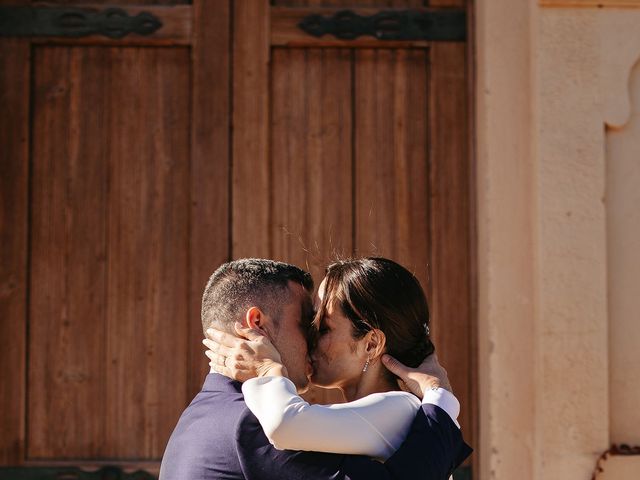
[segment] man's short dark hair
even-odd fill
[[[277,325],[283,307],[290,302],[291,292],[287,285],[290,280],[301,285],[310,293],[313,288],[313,280],[309,273],[293,265],[266,259],[247,258],[228,262],[219,267],[211,276],[205,288],[202,301],[201,318],[204,331],[212,325],[224,330],[233,332],[233,322],[241,321],[248,308],[255,306],[271,317]]]

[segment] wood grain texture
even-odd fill
[[[200,319],[201,300],[204,287],[209,277],[218,266],[228,260],[230,255],[229,211],[230,207],[230,97],[231,93],[230,76],[230,1],[213,2],[197,0],[194,4],[196,22],[194,26],[192,97],[190,241],[190,307],[188,321],[190,327],[188,398],[192,398],[201,388],[204,376],[208,371],[208,360],[204,355],[200,341],[203,336]]]
[[[431,80],[429,84],[430,137],[431,243],[432,275],[433,291],[431,303],[434,316],[433,335],[439,358],[446,367],[455,392],[461,403],[460,423],[467,426],[465,436],[473,443],[473,430],[471,384],[476,363],[472,361],[471,276],[472,272],[471,259],[472,242],[470,198],[472,175],[468,152],[466,55],[464,44],[440,43],[431,49]]]
[[[385,45],[385,50],[357,44],[358,49],[294,49],[287,40],[269,56],[277,18],[268,15],[287,9],[281,5],[350,7],[374,2],[275,2],[276,8],[261,0],[194,2],[192,62],[186,49],[88,48],[35,48],[36,53],[33,199],[32,290],[30,347],[29,458],[36,462],[113,458],[120,462],[158,459],[182,409],[201,384],[207,361],[201,354],[200,298],[206,279],[223,260],[245,256],[277,257],[311,269],[317,283],[332,254],[388,255],[413,270],[430,293],[436,345],[463,405],[462,424],[471,426],[471,355],[469,175],[467,154],[465,44]],[[334,394],[314,390],[305,398],[324,403],[338,400]],[[2,289],[22,296],[19,275]],[[25,324],[0,325],[1,334],[24,331]],[[6,417],[7,425],[19,433],[21,419]],[[20,408],[16,400],[0,397],[3,404]],[[25,307],[12,300],[13,316]],[[6,265],[18,265],[21,243],[15,244],[19,256]],[[2,364],[0,374],[21,363]],[[21,456],[19,445],[9,454]],[[18,188],[9,195],[26,195]]]
[[[188,51],[180,49],[167,50],[45,47],[36,49],[35,70],[31,296],[30,317],[31,328],[29,382],[29,458],[159,458],[177,413],[186,401],[186,362],[188,283],[188,96]]]
[[[326,265],[337,257],[349,257],[353,252],[352,223],[352,113],[351,109],[352,79],[352,54],[349,50],[325,49],[275,49],[272,61],[272,113],[271,154],[273,165],[273,220],[271,231],[274,258],[298,265],[310,271],[317,286],[323,278]],[[310,403],[333,403],[343,401],[338,391],[312,388],[304,396]]]
[[[189,102],[189,51],[185,49],[114,49],[110,51],[113,85],[109,97],[110,105],[121,105],[111,116],[107,132],[119,141],[111,144],[109,159],[111,166],[108,237],[108,322],[106,326],[106,351],[108,368],[106,374],[107,419],[104,456],[119,458],[160,459],[166,440],[175,426],[175,419],[187,401],[187,357],[189,294],[188,252],[189,212]]]
[[[271,155],[273,164],[273,220],[271,232],[274,258],[288,261],[311,271],[317,285],[323,277],[326,264],[337,256],[349,256],[352,252],[352,162],[350,145],[352,138],[351,91],[351,52],[347,50],[287,49],[275,49],[273,56],[273,66]]]
[[[104,419],[93,416],[95,412],[104,413],[104,345],[101,334],[105,324],[106,232],[106,160],[104,152],[95,148],[96,134],[106,126],[105,77],[95,70],[95,64],[103,61],[103,52],[86,52],[64,48],[35,49],[34,68],[34,89],[31,270],[30,299],[28,457],[94,456],[100,452],[99,442],[104,436]],[[81,101],[86,98],[93,98],[91,107]]]
[[[75,6],[94,9],[101,11],[110,6],[117,6],[124,9],[130,15],[136,15],[142,12],[150,13],[162,23],[162,27],[150,35],[129,34],[120,39],[113,39],[100,35],[73,38],[67,37],[32,37],[33,43],[51,45],[87,45],[142,46],[153,46],[190,45],[192,38],[193,11],[191,6],[187,5],[162,6],[151,3],[147,6],[142,6],[143,2],[136,1],[133,5],[125,3],[119,4],[109,1],[107,5],[94,3],[73,5],[68,3],[64,6]],[[48,1],[46,5],[52,5]]]
[[[0,465],[14,465],[22,463],[24,455],[26,384],[25,380],[26,358],[28,219],[29,126],[30,49],[26,40],[1,39],[0,44],[0,103],[2,110],[0,117],[0,204],[0,298],[0,337],[3,341],[3,347],[0,353],[0,377],[3,383],[0,392]]]
[[[429,224],[428,145],[427,141],[428,123],[427,82],[428,60],[426,50],[363,50],[356,53],[355,106],[356,129],[355,142],[355,199],[356,248],[358,256],[378,255],[392,258],[416,274],[425,289],[429,284],[429,251],[430,239]]]
[[[271,179],[269,159],[269,5],[267,0],[238,0],[232,3],[234,7],[233,50],[233,121],[232,198],[232,257],[268,257],[272,254],[269,238],[270,218],[270,185]]]

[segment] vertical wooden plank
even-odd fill
[[[190,246],[190,309],[188,319],[190,333],[189,344],[188,399],[201,389],[204,376],[208,371],[208,360],[203,354],[200,341],[203,335],[200,319],[201,300],[204,287],[209,277],[218,266],[228,260],[230,252],[229,211],[230,191],[230,82],[230,14],[231,6],[229,1],[213,2],[195,0],[194,5],[194,42],[192,46],[192,96]]]
[[[187,354],[189,295],[188,279],[189,163],[189,123],[190,111],[189,50],[180,48],[168,49],[110,49],[110,76],[114,85],[109,94],[110,104],[119,106],[111,115],[107,132],[108,138],[116,138],[109,148],[110,180],[108,231],[109,270],[108,275],[107,368],[105,457],[158,459],[187,399]]]
[[[189,153],[188,128],[189,50],[120,49],[45,47],[37,51],[35,99],[31,303],[31,341],[29,441],[29,458],[159,458],[175,419],[186,401],[188,286],[188,255]]]
[[[273,165],[273,220],[271,233],[274,258],[295,264],[311,271],[317,286],[323,277],[326,264],[338,257],[350,256],[353,250],[352,215],[352,104],[352,53],[348,50],[328,49],[275,49],[272,61],[272,116],[271,153]],[[343,401],[339,392],[311,387],[304,397],[312,403],[333,403]]]
[[[435,43],[431,50],[431,78],[429,83],[431,124],[430,137],[432,162],[430,176],[432,245],[431,250],[434,293],[432,297],[433,310],[436,317],[433,333],[440,359],[447,368],[453,386],[462,406],[460,421],[466,427],[465,434],[473,444],[473,420],[470,416],[472,407],[471,386],[475,364],[472,360],[471,284],[472,280],[471,254],[472,244],[470,197],[472,174],[468,157],[467,90],[465,43]]]
[[[234,8],[233,51],[233,123],[232,190],[232,257],[271,257],[271,247],[268,234],[270,223],[270,185],[271,177],[269,155],[269,59],[270,52],[269,33],[269,2],[265,0],[238,0],[232,3]]]
[[[424,50],[364,50],[356,52],[355,106],[356,125],[355,146],[356,249],[359,256],[380,255],[394,259],[416,274],[426,290],[428,283],[429,241],[429,205],[427,123],[427,58]]]
[[[34,62],[33,180],[30,304],[30,342],[28,444],[29,458],[92,457],[100,454],[100,443],[104,433],[104,343],[101,335],[105,320],[106,158],[96,138],[105,126],[106,103],[104,99],[105,80],[97,67],[105,61],[102,50],[44,47],[36,50]]]
[[[0,44],[0,104],[3,110],[0,116],[0,203],[0,302],[0,338],[4,339],[0,357],[0,377],[3,385],[0,391],[0,465],[20,464],[24,459],[26,387],[26,357],[28,212],[30,68],[30,50],[28,40],[1,39]]]
[[[349,256],[352,252],[352,163],[350,143],[352,139],[351,110],[351,54],[350,50],[326,49],[275,49],[273,56],[272,117],[271,152],[273,167],[273,222],[271,231],[274,258],[290,262],[310,270],[317,284],[323,277],[326,264],[337,256]]]

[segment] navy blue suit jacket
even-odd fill
[[[445,480],[456,467],[471,453],[471,449],[464,443],[460,431],[445,411],[436,406],[424,404],[418,413],[406,440],[398,451],[383,464],[364,456],[278,450],[270,444],[256,418],[245,405],[240,383],[218,374],[208,374],[202,389],[183,413],[169,440],[161,465],[160,480],[263,480],[368,479],[412,479]]]

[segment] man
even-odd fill
[[[311,452],[280,451],[275,449],[268,441],[258,422],[244,402],[240,383],[215,373],[209,373],[202,390],[183,413],[168,443],[160,470],[160,480],[231,479],[263,480],[276,479],[382,479],[423,478],[431,480],[444,480],[469,453],[457,427],[449,415],[437,405],[424,404],[418,414],[406,441],[398,451],[383,464],[365,457]],[[233,334],[235,321],[248,327],[261,329],[278,350],[289,377],[301,392],[307,387],[310,370],[307,351],[307,333],[313,314],[311,298],[313,283],[309,274],[292,265],[261,259],[242,259],[224,264],[212,275],[205,289],[202,305],[202,321],[204,330],[212,326]],[[406,373],[410,370],[395,367],[394,372]],[[438,378],[431,377],[433,387],[438,385]],[[408,374],[404,380],[412,380]]]

